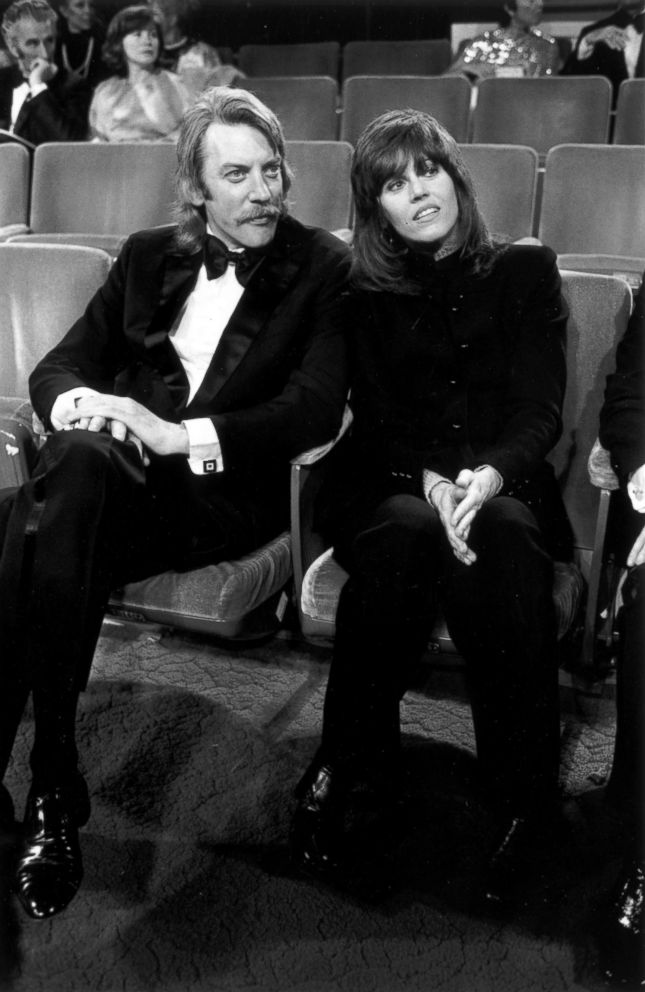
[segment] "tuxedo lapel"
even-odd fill
[[[147,363],[161,374],[171,394],[174,408],[179,409],[185,405],[189,387],[185,372],[169,337],[169,333],[181,309],[195,284],[202,258],[201,253],[190,255],[170,253],[165,256],[164,265],[157,270],[156,279],[152,278],[149,287],[149,296],[141,301],[139,321],[132,324],[130,333],[146,353]]]
[[[194,400],[200,403],[210,402],[231,379],[254,342],[284,296],[297,274],[303,260],[301,248],[304,230],[300,230],[287,218],[280,222],[274,242],[251,276],[246,288],[221,337],[208,370]]]

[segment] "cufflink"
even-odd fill
[[[209,459],[203,461],[202,466],[204,474],[209,474],[216,473],[218,469],[218,464],[216,459]]]

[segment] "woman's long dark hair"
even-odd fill
[[[127,34],[147,28],[153,28],[156,32],[159,42],[159,51],[155,64],[156,68],[159,64],[163,49],[163,34],[159,20],[152,8],[146,5],[127,6],[116,13],[109,23],[102,52],[104,62],[117,76],[126,77],[128,73],[128,66],[123,47],[123,39]]]
[[[443,167],[454,184],[459,210],[460,254],[474,274],[487,273],[503,246],[493,241],[478,207],[472,180],[454,139],[431,115],[417,110],[406,109],[386,112],[370,123],[359,137],[354,154],[351,177],[355,209],[353,281],[359,288],[413,294],[420,292],[420,286],[410,275],[406,261],[409,251],[402,239],[398,237],[386,219],[379,201],[385,182],[402,172],[410,161],[421,169],[428,160]]]

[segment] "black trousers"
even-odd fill
[[[111,588],[171,568],[180,569],[238,556],[272,536],[272,525],[223,476],[193,477],[185,458],[156,459],[145,469],[133,444],[114,440],[109,434],[75,430],[51,435],[40,454],[31,479],[18,489],[0,492],[0,781],[4,776],[26,700],[32,691],[36,733],[30,761],[35,779],[59,782],[75,772],[77,757],[73,734],[78,693],[85,687]]]
[[[351,575],[340,596],[334,651],[324,710],[322,756],[358,775],[389,775],[396,765],[399,745],[399,702],[428,639],[441,605],[451,634],[467,665],[479,765],[493,800],[517,810],[556,798],[559,763],[559,723],[555,612],[552,598],[553,566],[533,515],[525,505],[510,497],[496,497],[481,508],[472,525],[469,542],[478,555],[474,565],[462,565],[451,551],[438,516],[423,498],[399,493],[366,510],[365,519],[345,536],[334,552]]]

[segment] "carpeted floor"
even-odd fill
[[[563,688],[563,779],[573,840],[551,852],[534,883],[531,902],[513,919],[485,916],[472,901],[474,883],[483,866],[491,825],[475,790],[472,726],[459,674],[428,669],[403,706],[408,829],[398,858],[399,890],[383,904],[371,904],[297,876],[288,865],[286,842],[294,786],[317,746],[329,653],[284,636],[254,647],[231,649],[157,628],[112,622],[104,627],[88,691],[83,697],[79,737],[83,764],[93,798],[93,816],[81,834],[86,876],[80,893],[65,913],[48,922],[29,921],[13,903],[4,924],[4,950],[12,973],[4,983],[13,992],[418,992],[595,992],[602,989],[588,927],[617,867],[615,825],[602,804],[600,789],[611,759],[614,708],[609,693],[575,698]],[[19,811],[24,803],[30,723],[26,717],[8,781]]]

